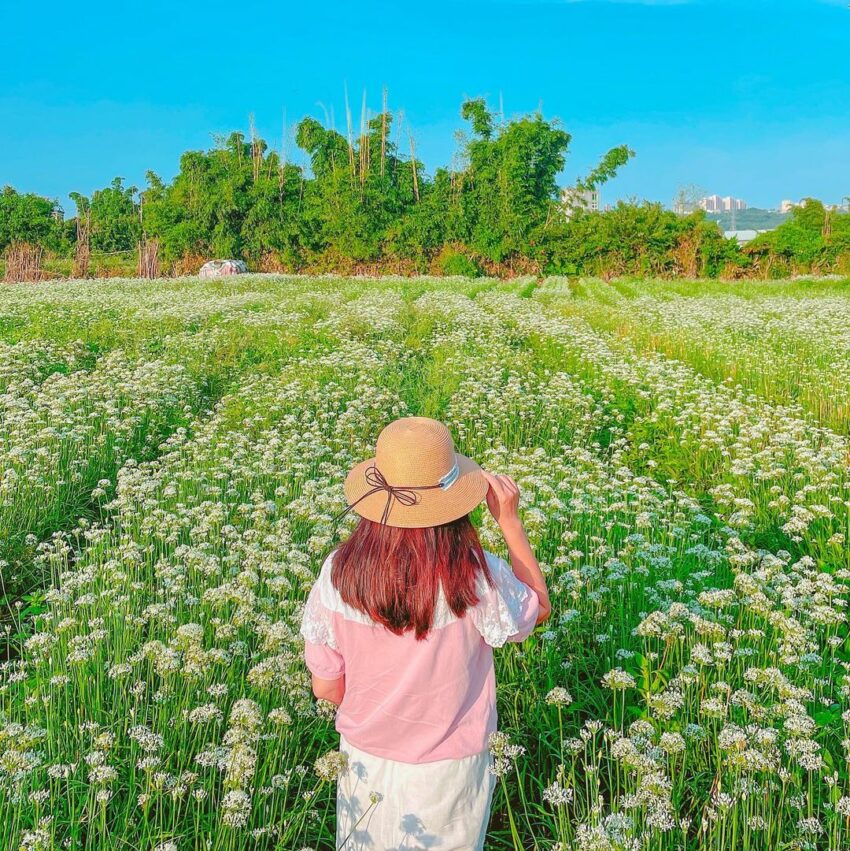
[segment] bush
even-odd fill
[[[480,277],[482,273],[481,267],[475,260],[456,248],[447,246],[437,255],[436,264],[438,273],[444,276]]]

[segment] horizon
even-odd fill
[[[838,204],[850,191],[850,119],[834,107],[850,100],[850,76],[844,68],[850,12],[845,3],[825,0],[735,3],[730,0],[503,0],[457,4],[436,2],[422,20],[384,14],[393,6],[372,0],[352,10],[334,3],[319,20],[307,8],[262,10],[262,4],[242,4],[243,17],[219,29],[217,5],[188,3],[173,10],[159,0],[147,6],[158,30],[139,25],[131,11],[93,3],[83,12],[50,2],[36,59],[23,43],[13,41],[0,61],[0,183],[53,198],[71,215],[70,191],[89,195],[118,176],[141,189],[149,168],[168,181],[176,174],[182,151],[211,148],[214,136],[247,129],[253,113],[259,133],[273,148],[281,145],[285,119],[293,161],[307,162],[290,137],[295,124],[307,114],[345,131],[345,87],[356,127],[364,91],[372,114],[380,111],[384,86],[391,112],[402,111],[428,173],[452,162],[463,97],[486,96],[491,107],[508,118],[541,110],[546,119],[558,118],[573,138],[560,184],[566,186],[588,171],[608,148],[627,143],[637,155],[601,193],[602,205],[628,199],[659,201],[668,207],[680,185],[699,185],[707,194],[732,195],[757,208],[775,209],[783,199],[815,198]],[[23,10],[9,12],[11,29],[23,28]],[[67,46],[96,42],[88,52]],[[410,155],[405,137],[399,150]]]

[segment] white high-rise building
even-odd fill
[[[699,207],[709,213],[718,213],[723,211],[723,199],[717,194],[702,198],[699,202]]]
[[[744,200],[735,198],[731,196],[722,197],[718,195],[707,196],[700,200],[699,205],[705,211],[711,213],[717,213],[739,211],[747,209],[747,205]]]
[[[600,208],[600,200],[599,191],[595,189],[591,190],[587,190],[577,189],[573,187],[569,187],[561,189],[561,202],[568,218],[572,216],[576,211],[598,212]]]

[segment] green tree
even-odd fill
[[[461,113],[470,123],[473,135],[466,142],[462,155],[468,167],[456,178],[460,188],[461,216],[455,221],[459,231],[449,235],[458,238],[489,259],[499,261],[527,250],[537,239],[538,233],[551,217],[558,194],[557,175],[563,168],[571,137],[554,123],[545,121],[541,115],[525,116],[494,128],[493,118],[482,99],[464,102]]]
[[[789,219],[774,230],[760,235],[747,246],[747,253],[760,259],[765,269],[779,275],[789,272],[817,272],[827,270],[836,259],[836,248],[831,239],[835,215],[827,212],[821,202],[814,199],[806,199],[802,204],[793,208]],[[838,232],[843,233],[843,227],[839,225]]]
[[[357,140],[348,141],[340,133],[324,128],[316,119],[306,118],[297,126],[296,142],[309,155],[314,179],[309,186],[305,201],[305,225],[313,248],[326,248],[339,255],[358,261],[377,260],[389,244],[395,252],[410,246],[410,229],[401,225],[403,217],[419,204],[428,186],[421,163],[403,159],[398,153],[396,144],[391,140],[392,115],[383,113],[367,122]],[[410,222],[414,232],[418,229],[416,223]]]
[[[242,222],[241,239],[244,254],[250,258],[259,258],[271,252],[277,252],[291,261],[300,255],[302,240],[301,211],[304,188],[304,176],[301,168],[292,164],[284,164],[276,153],[270,153],[263,161],[263,167],[255,182],[248,188],[248,205]]]
[[[157,175],[148,172],[148,188],[142,193],[143,221],[146,234],[160,238],[165,258],[175,258],[187,253],[198,253],[220,257],[241,257],[243,249],[243,225],[250,206],[250,189],[253,179],[253,164],[250,145],[242,133],[232,133],[225,139],[219,139],[216,147],[208,151],[187,151],[181,157],[179,171],[171,185],[165,185]]]
[[[626,145],[622,145],[613,148],[606,153],[594,169],[585,177],[576,182],[576,187],[581,190],[594,190],[608,181],[614,178],[621,167],[627,164],[629,160],[635,156],[635,152]]]
[[[693,276],[718,274],[730,263],[743,262],[736,242],[725,239],[717,224],[707,220],[701,211],[685,216],[678,215],[655,203],[636,204],[620,202],[613,210],[581,214],[548,229],[542,248],[542,264],[548,272],[562,274],[611,276],[626,275],[658,276],[678,274]]]
[[[309,167],[285,161],[261,139],[237,133],[218,138],[209,150],[184,152],[177,176],[169,183],[150,171],[141,195],[118,178],[89,198],[74,192],[71,196],[91,226],[91,245],[98,251],[121,251],[135,248],[142,234],[158,238],[165,261],[188,255],[240,257],[258,264],[272,254],[289,266],[339,270],[385,261],[403,268],[459,270],[494,269],[500,264],[570,274],[717,275],[753,266],[762,274],[782,274],[791,271],[850,271],[850,218],[813,201],[797,208],[785,224],[742,249],[699,211],[678,216],[656,204],[622,203],[609,212],[576,211],[568,219],[561,203],[558,183],[572,137],[555,122],[534,114],[507,120],[490,112],[484,98],[463,103],[461,113],[469,128],[451,168],[438,168],[431,177],[415,156],[412,136],[409,155],[402,155],[393,117],[387,110],[362,121],[359,133],[350,138],[308,117],[296,126],[296,142],[309,159]],[[37,242],[49,248],[63,248],[75,239],[74,222],[57,222],[55,203],[36,195],[23,195],[8,186],[0,196],[0,250],[13,239]],[[578,189],[593,190],[613,178],[635,153],[623,144],[608,151],[591,171],[574,183]]]
[[[62,236],[61,211],[56,202],[36,194],[18,192],[10,186],[5,186],[0,194],[0,252],[13,242],[23,242],[36,243],[47,249],[56,250],[63,246]]]
[[[116,177],[108,187],[95,191],[90,199],[79,193],[74,192],[69,195],[75,202],[80,214],[89,214],[91,226],[91,245],[94,250],[106,252],[128,251],[136,249],[141,233],[138,206],[135,199],[138,190],[135,186],[124,187],[122,178]]]

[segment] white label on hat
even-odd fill
[[[441,478],[438,483],[441,489],[447,489],[456,482],[460,474],[460,468],[456,460],[455,463],[449,472],[442,477]]]

